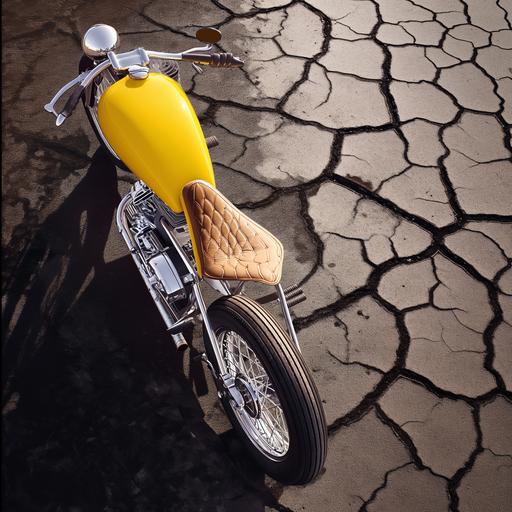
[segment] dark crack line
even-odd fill
[[[387,415],[379,404],[375,404],[374,406],[377,416],[381,422],[390,428],[395,435],[406,448],[410,455],[412,461],[415,467],[420,470],[428,470],[430,473],[447,481],[449,480],[445,476],[435,472],[432,469],[425,465],[418,453],[417,449],[410,435],[404,430],[402,426],[398,424]]]
[[[296,3],[302,5],[315,14],[321,19],[322,23],[323,41],[320,51],[312,57],[306,60],[301,78],[295,82],[292,86],[282,97],[278,102],[276,106],[276,111],[283,111],[286,103],[291,96],[308,78],[312,64],[317,61],[328,52],[329,44],[331,36],[332,26],[331,20],[318,9],[307,3],[301,2]]]
[[[465,260],[458,256],[445,246],[441,245],[439,251],[451,261],[458,265],[471,275],[477,281],[481,283],[486,287],[491,307],[493,313],[493,317],[487,326],[483,334],[483,341],[486,348],[484,363],[484,368],[495,377],[498,389],[506,390],[506,387],[503,378],[493,366],[493,362],[495,357],[495,353],[493,341],[494,334],[497,328],[503,319],[503,312],[499,302],[497,286],[491,281],[482,275],[471,265]]]
[[[359,509],[359,512],[368,512],[368,506],[374,502],[378,495],[380,491],[387,487],[390,475],[406,467],[412,463],[408,462],[397,467],[387,471],[384,476],[383,483],[373,491],[369,498],[365,501]]]
[[[464,476],[471,471],[472,467],[473,467],[477,457],[483,450],[482,443],[483,434],[480,425],[480,409],[478,405],[472,405],[472,414],[475,430],[477,435],[476,446],[466,463],[456,472],[449,482],[448,486],[448,490],[450,497],[450,512],[459,512],[459,497],[457,491]]]

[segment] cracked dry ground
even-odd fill
[[[4,5],[4,280],[4,387],[4,500],[10,510],[201,511],[506,511],[512,501],[512,173],[510,133],[512,118],[512,2],[508,0],[237,0],[98,2],[9,2]],[[268,479],[246,458],[215,401],[211,378],[193,358],[202,347],[197,327],[190,355],[177,356],[112,223],[114,209],[134,178],[111,167],[80,112],[58,130],[41,108],[61,83],[75,76],[80,34],[98,20],[118,27],[124,50],[140,45],[161,51],[191,47],[196,26],[215,25],[223,30],[222,48],[245,57],[245,70],[210,70],[199,77],[182,65],[183,85],[195,105],[207,135],[217,135],[222,145],[212,151],[220,189],[253,217],[282,238],[287,251],[283,283],[301,282],[309,299],[295,308],[295,319],[305,355],[323,398],[329,426],[329,452],[324,474],[307,487],[284,487]]]

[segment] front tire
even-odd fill
[[[229,372],[235,377],[246,404],[242,410],[237,410],[227,397],[222,399],[225,410],[235,429],[253,457],[266,473],[279,481],[289,484],[304,484],[315,478],[323,467],[326,455],[327,437],[325,418],[318,392],[310,373],[301,355],[275,319],[257,303],[246,296],[220,297],[208,309],[208,317],[216,334],[218,344]],[[216,361],[208,336],[204,333],[207,356],[216,368]]]

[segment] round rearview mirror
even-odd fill
[[[104,24],[97,24],[92,26],[87,30],[82,39],[82,48],[85,54],[89,57],[95,59],[99,57],[105,57],[109,51],[113,51],[117,49],[119,45],[119,37],[116,29],[111,26]]]
[[[220,41],[222,36],[221,32],[214,28],[210,27],[206,27],[198,30],[195,36],[198,40],[204,43],[214,44]]]

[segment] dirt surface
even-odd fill
[[[512,119],[512,2],[508,0],[253,0],[26,2],[10,0],[3,3],[3,281],[3,499],[8,511],[232,511],[505,512],[512,501],[512,173],[510,131]],[[282,239],[286,250],[283,284],[301,283],[309,299],[293,309],[300,340],[324,402],[329,428],[329,453],[324,473],[305,487],[284,487],[265,476],[246,456],[217,404],[211,377],[195,358],[202,349],[199,326],[186,334],[194,348],[178,355],[113,223],[116,206],[135,178],[115,168],[100,149],[81,109],[57,129],[43,107],[63,83],[76,76],[81,34],[97,21],[113,25],[120,31],[123,51],[136,47],[173,51],[193,47],[196,27],[214,25],[223,31],[222,48],[245,58],[244,70],[210,70],[197,76],[190,66],[182,65],[182,84],[192,100],[207,135],[216,135],[222,144],[211,151],[220,189],[246,212]]]

